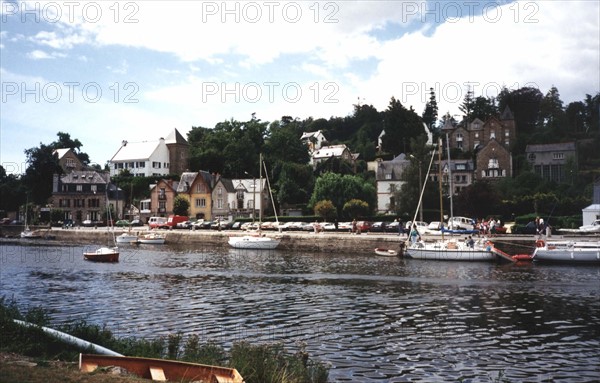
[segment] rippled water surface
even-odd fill
[[[94,263],[83,260],[84,247],[2,244],[0,256],[0,295],[16,298],[20,305],[50,307],[57,322],[79,319],[106,325],[120,336],[153,337],[176,332],[221,342],[226,346],[241,339],[256,342],[282,342],[292,349],[304,342],[310,354],[331,365],[330,382],[434,382],[439,381],[494,382],[500,374],[510,382],[595,382],[600,380],[600,267],[557,265],[508,265],[488,263],[440,262],[342,254],[317,254],[276,251],[216,250],[165,246],[122,249],[119,264]]]

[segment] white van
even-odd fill
[[[159,228],[168,228],[168,226],[167,221],[168,221],[167,217],[150,217],[148,224],[150,229]]]
[[[453,217],[449,219],[448,225],[449,229],[454,230],[474,230],[475,228],[475,224],[473,220],[474,219],[463,217],[457,216],[459,217]]]

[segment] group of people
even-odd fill
[[[475,227],[481,235],[488,235],[496,233],[496,229],[503,226],[502,222],[492,217],[488,219],[481,219],[477,220]]]

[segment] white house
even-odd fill
[[[404,182],[401,181],[401,177],[406,168],[410,165],[410,161],[406,159],[405,154],[401,154],[390,161],[384,161],[380,160],[376,161],[377,207],[377,213],[386,213],[395,210],[396,203],[399,202],[394,200],[394,193],[399,190]]]
[[[358,157],[358,154],[353,154],[345,144],[341,144],[339,145],[325,146],[313,152],[311,158],[311,162],[314,168],[320,163],[325,161],[331,158],[337,158],[352,162]]]
[[[157,140],[133,142],[123,140],[121,146],[109,161],[110,175],[113,176],[117,175],[126,169],[132,174],[136,176],[158,176],[172,174],[181,174],[187,167],[189,148],[187,142],[176,129],[173,129],[166,138],[161,137]]]
[[[167,175],[170,173],[169,166],[169,151],[163,137],[156,141],[130,142],[123,140],[121,146],[109,162],[110,173],[111,177],[119,174],[124,170],[129,170],[130,173],[136,176],[147,176]]]
[[[327,141],[323,133],[319,130],[314,132],[305,132],[301,137],[301,141],[305,143],[307,146],[310,154],[312,155],[313,152],[323,147],[324,143]]]

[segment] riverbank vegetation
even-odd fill
[[[323,363],[311,358],[302,345],[297,346],[294,352],[288,350],[281,344],[251,344],[245,341],[234,343],[229,350],[212,341],[203,341],[195,334],[186,337],[179,333],[152,339],[118,338],[106,327],[79,321],[54,327],[58,330],[129,356],[175,359],[191,362],[236,368],[247,383],[325,383],[328,378],[328,367]],[[64,343],[46,334],[39,326],[48,326],[51,322],[51,315],[42,308],[32,308],[23,313],[19,309],[16,301],[0,297],[0,352],[9,353],[16,353],[41,360],[58,360],[70,362],[77,360],[79,353],[85,351]],[[25,327],[14,322],[14,319],[25,321],[38,326]]]

